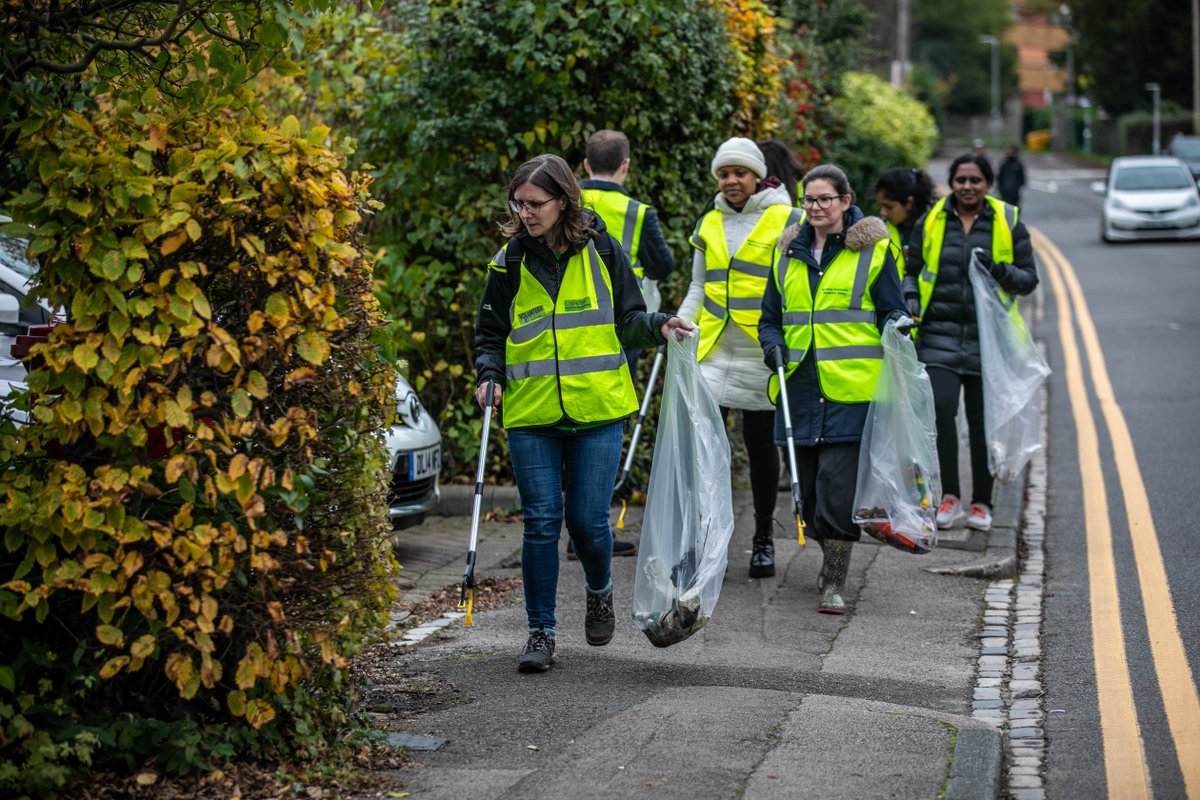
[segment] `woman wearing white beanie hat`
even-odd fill
[[[801,210],[794,208],[789,194],[776,178],[767,178],[766,162],[755,141],[737,136],[719,145],[710,167],[719,189],[711,209],[701,217],[690,239],[694,252],[691,286],[677,314],[700,325],[699,359],[701,371],[725,414],[731,409],[741,409],[743,435],[749,457],[756,523],[749,572],[751,578],[775,575],[772,523],[778,490],[780,464],[773,433],[775,409],[766,391],[771,372],[765,367],[757,337],[757,327],[774,245],[786,226],[804,218]]]

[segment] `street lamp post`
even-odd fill
[[[1000,133],[1003,126],[1003,122],[1000,105],[1000,69],[999,50],[1000,40],[995,35],[980,35],[980,42],[991,45],[991,108],[990,127],[993,137],[997,137]]]
[[[1160,139],[1160,85],[1156,82],[1149,82],[1144,85],[1144,88],[1152,93],[1152,130],[1153,134],[1152,147],[1152,151],[1153,155],[1159,155],[1161,150]]]

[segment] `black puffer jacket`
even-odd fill
[[[991,253],[994,209],[985,202],[969,233],[965,233],[951,195],[946,204],[946,229],[933,292],[919,324],[916,346],[920,360],[927,365],[949,369],[960,374],[981,375],[981,365],[977,322],[973,291],[967,270],[972,248],[979,247]],[[1031,239],[1024,223],[1019,220],[1013,230],[1013,263],[999,266],[994,274],[1003,289],[1013,295],[1027,295],[1037,287],[1038,279]],[[906,299],[919,297],[918,277],[925,266],[923,251],[925,216],[915,224],[909,244],[905,266],[904,292]]]
[[[647,313],[636,277],[622,248],[606,231],[604,222],[589,209],[585,213],[599,251],[613,254],[606,262],[613,291],[615,326],[618,339],[624,347],[647,349],[665,343],[660,328],[673,315],[662,313]],[[491,379],[505,386],[505,360],[506,342],[511,329],[510,310],[520,282],[520,273],[511,274],[507,271],[504,257],[499,252],[489,266],[487,280],[477,320],[475,337],[477,385]],[[572,248],[560,260],[541,238],[533,238],[523,231],[515,238],[524,250],[526,268],[544,287],[552,299],[556,300],[567,262],[582,248]],[[564,416],[559,424],[571,424],[572,420]]]

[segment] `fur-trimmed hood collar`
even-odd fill
[[[887,225],[879,216],[867,216],[855,205],[851,205],[846,214],[846,225],[843,234],[837,234],[844,242],[845,247],[856,252],[872,247],[877,241],[888,237]],[[812,225],[806,221],[802,223],[795,223],[787,227],[780,236],[778,247],[781,252],[786,252],[792,257],[809,251],[813,233]]]

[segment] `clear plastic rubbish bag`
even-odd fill
[[[974,296],[978,323],[984,396],[984,417],[989,469],[996,480],[1009,482],[1016,478],[1030,458],[1039,449],[1040,411],[1037,399],[1039,388],[1051,372],[1021,318],[1009,314],[1015,299],[1001,300],[998,284],[988,271],[979,264],[977,248],[972,251],[969,270]]]
[[[893,321],[888,321],[882,334],[883,364],[869,408],[860,450],[853,519],[868,534],[899,549],[918,554],[928,553],[937,543],[936,515],[941,495],[940,473],[937,459],[934,403],[931,386],[924,364],[919,361],[911,338],[897,331]]]
[[[707,623],[716,605],[727,564],[727,551],[733,528],[730,468],[730,448],[720,410],[697,365],[698,332],[668,341],[663,395],[641,534],[633,600],[633,621],[656,647],[666,647],[688,638]]]

